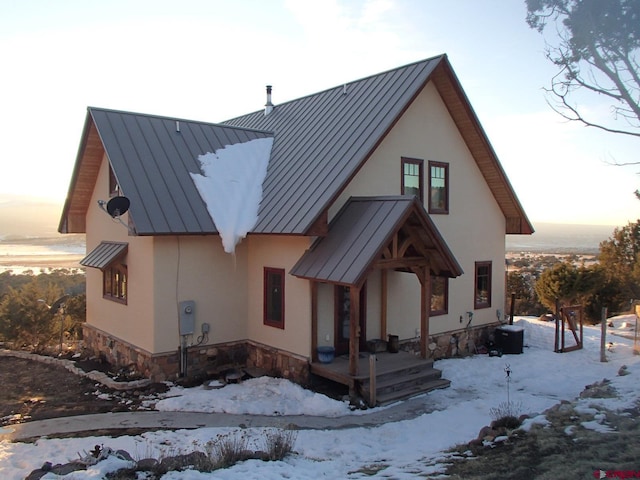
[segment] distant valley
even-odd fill
[[[63,206],[61,201],[31,199],[30,197],[14,195],[0,195],[0,243],[11,244],[63,245],[68,244],[76,245],[84,240],[82,235],[61,235],[57,230]],[[506,249],[510,252],[528,251],[533,252],[566,253],[580,253],[593,254],[598,253],[599,243],[611,237],[615,226],[590,225],[568,225],[534,222],[535,233],[531,235],[506,235]]]

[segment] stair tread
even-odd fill
[[[438,379],[424,384],[416,385],[399,390],[382,393],[376,396],[378,405],[383,405],[431,391],[437,389],[447,388],[451,382],[445,379]]]
[[[435,379],[440,378],[442,373],[439,369],[429,368],[418,371],[405,374],[401,372],[397,372],[393,375],[384,376],[378,376],[376,380],[376,385],[377,389],[385,388],[397,384],[415,381],[432,377]],[[366,380],[362,382],[363,388],[368,388],[369,382],[370,381]]]

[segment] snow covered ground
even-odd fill
[[[509,394],[511,402],[533,417],[524,424],[546,421],[539,413],[563,400],[572,400],[588,385],[607,377],[617,392],[617,398],[580,400],[580,408],[593,414],[593,421],[583,423],[584,428],[594,428],[606,435],[608,430],[601,408],[616,410],[633,406],[640,396],[640,355],[633,355],[633,340],[621,336],[634,337],[635,316],[612,318],[614,326],[608,333],[607,363],[600,363],[600,327],[585,327],[584,350],[561,354],[553,353],[554,325],[529,318],[518,318],[516,323],[524,327],[524,354],[493,357],[485,355],[439,361],[435,364],[452,383],[450,388],[423,395],[419,400],[433,407],[433,412],[414,418],[367,428],[299,431],[294,448],[296,453],[279,462],[245,461],[230,468],[205,474],[193,471],[167,473],[162,479],[264,479],[370,478],[361,469],[385,466],[374,477],[402,479],[442,471],[445,449],[474,439],[481,428],[492,421],[490,410],[507,400],[507,368],[509,372]],[[365,415],[375,410],[351,412],[346,404],[303,389],[287,381],[262,378],[214,390],[173,387],[155,407],[160,410],[283,415],[283,427],[287,423],[285,415],[319,415],[333,417],[348,415]],[[220,428],[203,428],[195,430],[160,431],[134,436],[67,439],[41,439],[33,444],[0,442],[0,479],[21,479],[45,462],[62,463],[75,459],[95,445],[126,450],[135,458],[160,457],[201,449],[210,440],[238,429]],[[87,469],[61,478],[48,473],[43,479],[98,479],[123,465],[112,458]],[[245,429],[256,449],[260,449],[263,429]],[[627,365],[628,376],[617,375],[622,365]]]

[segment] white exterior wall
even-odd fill
[[[310,356],[311,350],[311,288],[308,280],[298,278],[288,273],[310,245],[312,239],[308,237],[249,235],[245,241],[248,245],[248,289],[243,300],[248,303],[248,321],[247,325],[248,339],[299,355]],[[264,267],[279,268],[285,271],[284,301],[285,328],[281,329],[263,324],[264,282]]]
[[[329,213],[331,219],[350,196],[399,195],[401,187],[401,156],[424,160],[424,176],[425,202],[428,202],[428,161],[449,163],[449,215],[430,215],[435,224],[464,271],[463,276],[449,280],[449,294],[448,315],[430,317],[430,333],[435,334],[462,328],[467,324],[467,312],[473,312],[472,326],[495,322],[497,309],[503,310],[504,295],[505,219],[478,168],[434,86],[429,84],[405,113],[343,193]],[[387,330],[403,339],[415,337],[419,322],[420,297],[418,280],[415,275],[389,271]],[[492,261],[492,299],[490,308],[474,310],[475,261]],[[458,319],[463,314],[463,323]],[[369,299],[374,293],[370,290]]]

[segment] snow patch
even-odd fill
[[[257,223],[259,206],[262,199],[262,185],[265,178],[274,138],[262,138],[227,146],[213,152],[209,152],[198,157],[202,174],[191,174],[194,183],[220,235],[225,252],[234,253],[237,245]]]

